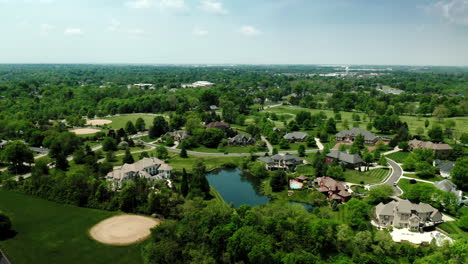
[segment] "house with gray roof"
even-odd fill
[[[295,170],[296,166],[304,164],[304,160],[294,155],[284,154],[277,154],[270,157],[262,157],[257,160],[266,163],[266,168],[269,170],[274,170],[278,169],[287,170],[287,169],[291,170]]]
[[[441,213],[430,205],[424,203],[414,204],[407,200],[398,200],[400,201],[395,201],[385,204],[381,203],[376,206],[375,215],[376,222],[383,227],[388,227],[392,226],[402,228],[408,228],[417,231],[422,231],[424,228],[433,227],[438,224],[443,222]]]
[[[237,135],[229,139],[228,142],[229,145],[235,145],[240,146],[253,145],[257,142],[256,141],[252,136],[244,134],[237,134]]]
[[[303,142],[307,139],[308,135],[307,133],[301,132],[292,132],[283,136],[283,138],[291,142]]]
[[[335,140],[338,141],[345,141],[350,142],[354,141],[355,137],[360,134],[364,136],[364,143],[369,144],[374,144],[377,142],[378,138],[376,135],[369,131],[361,129],[362,128],[353,128],[349,130],[345,130],[338,132],[335,136]]]
[[[449,180],[445,179],[446,180],[439,181],[434,183],[434,186],[440,190],[444,191],[445,192],[450,192],[456,195],[459,204],[462,203],[463,197],[463,193],[462,191],[457,189],[457,187],[454,183]]]
[[[345,151],[331,150],[326,156],[326,163],[330,164],[336,161],[341,164],[347,165],[355,167],[360,166],[364,163],[363,159],[357,154],[349,154]]]
[[[438,168],[441,176],[445,178],[450,178],[451,172],[453,168],[455,163],[451,161],[444,161],[437,159],[433,161],[433,166]]]
[[[132,164],[125,164],[119,168],[114,168],[114,170],[108,173],[106,177],[106,180],[112,181],[114,188],[118,189],[118,188],[122,187],[123,182],[136,179],[137,178],[144,178],[148,180],[157,180],[168,179],[171,175],[172,167],[167,164],[163,161],[156,158],[152,157],[150,158],[145,158]]]
[[[176,141],[178,141],[180,142],[186,139],[190,138],[190,136],[186,131],[182,130],[177,130],[179,131],[168,132],[163,136],[166,137],[170,137]]]

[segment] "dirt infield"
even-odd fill
[[[80,135],[93,134],[98,132],[101,131],[97,129],[85,128],[82,128],[78,129],[70,130],[70,132],[72,132],[78,135]]]
[[[101,221],[90,229],[89,233],[92,238],[102,243],[112,245],[129,245],[146,239],[151,234],[150,229],[162,222],[158,219],[135,215],[119,215]]]
[[[86,125],[90,125],[94,126],[99,125],[103,125],[112,123],[112,121],[110,120],[101,119],[98,119],[94,120],[88,120],[86,123]]]

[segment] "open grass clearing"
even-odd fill
[[[258,152],[261,152],[257,147],[253,146],[227,146],[225,147],[221,150],[217,148],[209,148],[204,146],[200,146],[195,148],[190,149],[188,150],[197,152],[216,153],[226,153],[224,152],[231,153],[250,153],[251,149],[254,153]],[[266,150],[262,151],[268,152],[267,148]]]
[[[406,173],[404,174],[403,175],[403,176],[411,178],[423,180],[433,182],[441,181],[445,179],[442,177],[437,176],[429,178],[422,178],[418,177],[415,173]]]
[[[461,238],[468,239],[468,232],[463,231],[458,225],[458,221],[448,221],[450,222],[445,222],[439,225],[438,226],[438,227],[451,235],[454,239]]]
[[[390,172],[390,169],[386,168],[381,169],[381,168],[363,172],[361,172],[354,170],[347,169],[344,173],[345,181],[347,182],[359,184],[372,184],[382,182],[387,176]]]
[[[13,228],[17,233],[16,237],[0,242],[0,246],[12,263],[19,264],[25,264],[34,263],[38,264],[61,263],[104,263],[142,263],[141,252],[141,243],[130,246],[109,246],[98,243],[89,237],[88,232],[91,227],[103,220],[120,213],[78,207],[56,203],[30,196],[0,189],[0,209],[10,216],[13,224]]]
[[[403,152],[399,151],[401,152],[395,152],[385,156],[386,157],[393,160],[398,163],[400,163],[400,164],[404,162],[410,154],[410,152]]]
[[[131,121],[135,124],[136,120],[141,117],[145,122],[146,128],[147,130],[152,125],[154,118],[158,115],[154,114],[122,114],[117,116],[107,117],[105,118],[112,121],[112,123],[107,125],[106,126],[110,128],[115,129],[125,128],[127,121]]]

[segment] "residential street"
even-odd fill
[[[393,187],[396,196],[403,194],[402,190],[397,186],[393,186],[394,183],[399,181],[399,180],[402,175],[403,171],[401,167],[397,163],[392,160],[388,158],[386,158],[388,163],[392,168],[392,174],[388,177],[386,181],[382,183],[369,186],[370,189],[379,186],[383,184],[388,185]]]

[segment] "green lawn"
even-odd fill
[[[466,232],[459,228],[458,223],[458,221],[452,221],[448,222],[445,222],[437,226],[448,233],[454,237],[455,239],[460,238],[468,239],[468,232]]]
[[[309,177],[315,175],[315,168],[313,166],[309,165],[301,165],[296,167],[296,172],[297,176],[301,175],[305,175]]]
[[[147,150],[151,148],[147,146],[142,146],[144,147],[131,147],[129,148],[130,152],[143,150]],[[114,155],[123,154],[127,151],[125,150],[118,150],[114,152]]]
[[[385,169],[378,168],[380,169],[375,169],[365,172],[361,172],[354,170],[347,169],[344,174],[345,180],[347,182],[359,184],[361,184],[361,181],[365,183],[362,184],[370,184],[382,182],[390,172],[390,169],[384,168]]]
[[[120,114],[122,115],[106,118],[102,118],[105,119],[113,121],[112,122],[112,123],[107,125],[107,127],[114,129],[126,128],[125,127],[125,126],[128,121],[132,121],[135,125],[136,120],[140,117],[145,121],[146,129],[147,129],[151,126],[156,115],[152,114]]]
[[[410,184],[410,180],[408,179],[400,179],[398,183],[398,186],[404,191],[402,192],[407,192],[409,190],[409,186],[414,184]],[[418,182],[413,185],[417,184],[420,185],[425,185],[432,188],[436,189],[434,185],[429,183],[419,182]]]
[[[141,243],[130,246],[106,246],[91,239],[88,235],[88,230],[97,223],[119,213],[83,208],[51,202],[30,196],[0,189],[0,209],[10,216],[14,229],[17,233],[16,237],[0,242],[0,246],[12,263],[17,264],[42,263],[46,264],[51,263],[111,263],[115,264],[122,263],[143,263],[140,253]]]
[[[180,158],[178,154],[171,154],[172,157],[166,162],[171,166],[177,171],[182,171],[183,168],[186,168],[187,172],[190,172],[194,163],[197,159],[201,160],[205,163],[207,170],[210,170],[221,167],[224,164],[234,164],[239,165],[244,157],[228,157],[230,156],[222,157],[217,157],[199,156],[189,155],[189,158]]]
[[[269,197],[275,200],[279,200],[290,201],[301,202],[309,204],[313,204],[313,199],[311,196],[312,192],[313,193],[319,192],[314,189],[310,189],[294,190],[291,196],[289,196],[288,191],[286,189],[280,192],[273,192],[270,185],[270,179],[268,179],[263,181],[261,186],[262,188],[262,192],[264,195]]]
[[[200,146],[195,148],[190,149],[190,151],[200,152],[213,153],[222,153],[226,152],[231,153],[249,153],[252,148],[253,148],[254,153],[259,152],[261,152],[254,146],[226,146],[222,151],[216,148],[209,148],[204,146]],[[269,150],[265,150],[266,153]]]
[[[415,174],[405,173],[407,174],[403,174],[403,176],[409,177],[411,178],[424,180],[432,182],[435,182],[443,180],[444,178],[436,176],[431,178],[424,179],[419,177]]]
[[[403,163],[410,154],[410,152],[403,152],[399,151],[401,152],[390,153],[392,154],[386,155],[386,157],[391,159],[398,163]]]

